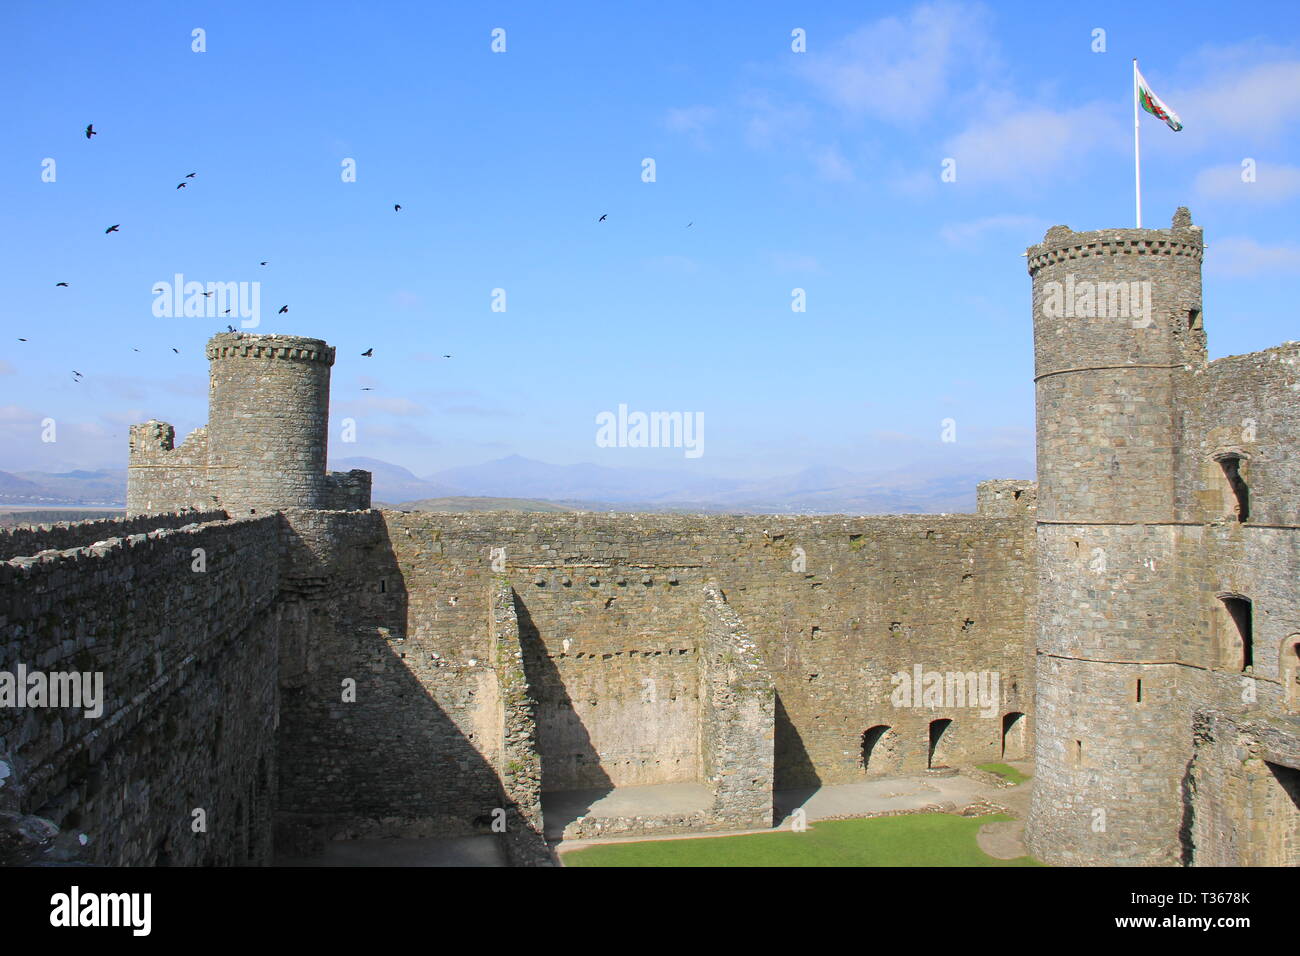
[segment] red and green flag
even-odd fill
[[[1174,131],[1180,131],[1183,127],[1178,115],[1159,98],[1151,89],[1146,80],[1135,67],[1138,99],[1142,109],[1162,120]]]

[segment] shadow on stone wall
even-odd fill
[[[454,665],[433,660],[429,647],[407,635],[408,596],[383,520],[362,513],[351,523],[333,523],[325,533],[319,525],[290,525],[288,550],[299,555],[324,553],[308,539],[324,533],[340,540],[330,553],[347,555],[345,562],[322,565],[309,559],[291,563],[285,582],[286,625],[282,640],[281,682],[280,779],[276,837],[277,856],[310,856],[331,839],[451,836],[490,832],[494,809],[503,808],[512,819],[497,771],[475,744],[495,750],[496,740],[478,741],[472,728],[496,728],[499,699],[496,673],[491,667]],[[355,701],[344,700],[346,680],[355,681]]]
[[[615,789],[612,780],[600,765],[600,757],[578,715],[558,669],[550,658],[538,629],[522,599],[516,601],[525,672],[538,704],[537,744],[541,760],[542,792],[571,791],[574,799],[564,801],[560,813],[567,818],[562,821],[552,818],[544,820],[547,832],[555,830],[585,814],[594,802]],[[571,761],[584,768],[584,787],[574,787],[566,769],[561,769]],[[573,729],[573,734],[562,741],[555,739],[553,724],[560,721]]]
[[[791,720],[778,689],[775,701],[774,790],[789,790],[806,791],[805,796],[811,796],[823,783],[815,768],[797,728]],[[777,809],[778,818],[782,811]]]

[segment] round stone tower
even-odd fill
[[[1182,863],[1183,787],[1191,740],[1188,706],[1178,688],[1180,637],[1192,599],[1182,588],[1184,565],[1176,473],[1182,426],[1178,393],[1190,370],[1207,362],[1201,316],[1202,233],[1181,207],[1168,230],[1126,229],[1079,232],[1057,225],[1027,255],[1033,286],[1038,478],[1037,515],[1038,580],[1035,781],[1025,840],[1031,852],[1045,862],[1070,865],[1166,865]]]
[[[335,359],[335,349],[318,339],[283,335],[252,335],[237,332],[214,335],[206,347],[210,366],[209,420],[209,480],[220,505],[232,514],[295,508],[327,508],[326,468],[330,369]]]

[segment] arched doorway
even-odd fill
[[[861,742],[863,770],[871,774],[895,773],[901,769],[901,750],[899,746],[899,736],[889,725],[875,725],[863,733]]]
[[[1285,691],[1285,705],[1288,713],[1295,714],[1300,713],[1300,634],[1293,634],[1284,639],[1280,650],[1279,661],[1279,672]]]
[[[1026,739],[1026,716],[1020,712],[1010,712],[1002,717],[1002,757],[1007,760],[1014,760],[1023,759],[1027,756]]]
[[[931,721],[929,725],[928,767],[932,768],[948,766],[948,752],[951,748],[953,737],[951,727],[953,720],[942,718]]]

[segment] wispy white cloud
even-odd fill
[[[940,230],[940,237],[947,243],[957,246],[969,246],[978,243],[990,233],[1012,232],[1026,236],[1026,245],[1039,238],[1049,225],[1046,221],[1030,215],[1003,214],[962,222],[945,224]]]
[[[689,107],[668,109],[664,119],[664,125],[671,131],[682,133],[701,133],[714,122],[718,111],[714,108],[703,104]]]
[[[1256,163],[1252,181],[1243,180],[1244,169],[1242,165],[1227,164],[1204,169],[1196,176],[1195,187],[1197,195],[1204,198],[1237,202],[1282,202],[1300,194],[1300,167],[1268,163]]]
[[[335,407],[338,412],[348,415],[383,414],[402,417],[417,416],[428,413],[428,408],[406,398],[394,397],[367,396],[360,399],[338,402]]]
[[[1205,260],[1207,270],[1222,276],[1240,278],[1268,274],[1300,274],[1300,245],[1288,243],[1273,245],[1264,245],[1249,237],[1228,237],[1213,242],[1207,249]]]
[[[818,274],[824,271],[820,263],[816,257],[806,254],[787,252],[772,252],[766,254],[766,258],[772,268],[781,272],[806,273]]]
[[[821,53],[815,36],[810,41],[809,52],[801,56],[799,71],[826,99],[847,111],[900,123],[920,123],[953,94],[954,76],[962,72],[964,86],[970,87],[972,75],[994,66],[998,59],[984,6],[975,4],[943,2],[920,4],[904,17],[885,17],[858,29]]]
[[[1131,134],[1112,107],[1096,103],[1060,110],[1037,106],[1027,106],[1002,114],[978,119],[944,144],[945,155],[956,160],[956,182],[961,183],[998,183],[1028,187],[1036,183],[1056,183],[1063,177],[1086,167],[1095,153],[1120,153],[1129,146],[1126,136]]]

